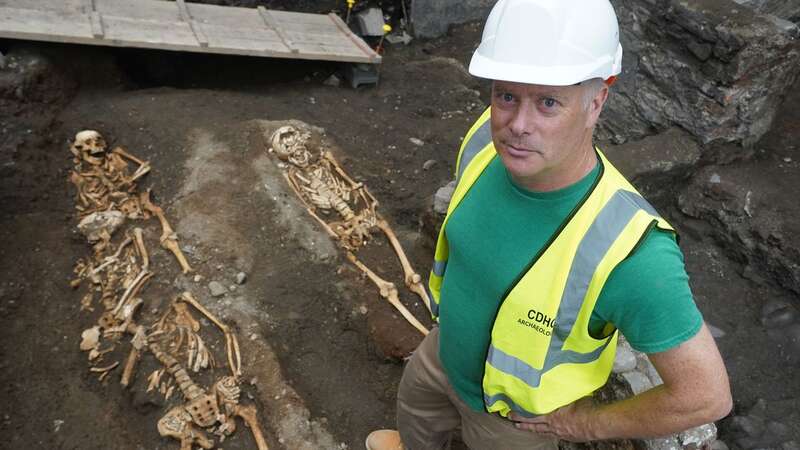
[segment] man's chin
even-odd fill
[[[536,153],[532,153],[523,157],[515,157],[506,153],[501,153],[501,160],[507,171],[511,174],[514,179],[524,179],[533,176],[541,170],[542,165],[542,161],[538,158]]]

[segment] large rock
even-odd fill
[[[410,19],[413,26],[414,36],[425,38],[431,38],[440,36],[446,33],[450,25],[462,24],[467,22],[479,20],[483,21],[488,16],[488,12],[494,4],[496,0],[412,0],[411,5]]]
[[[676,126],[667,131],[635,141],[631,141],[620,145],[607,145],[602,147],[605,154],[615,167],[645,195],[649,197],[663,194],[665,185],[686,178],[701,159],[701,149],[694,137]]]
[[[703,143],[715,141],[750,144],[758,140],[770,127],[778,104],[800,72],[800,47],[792,33],[771,19],[731,0],[662,1],[650,0],[613,0],[620,21],[622,46],[625,50],[622,76],[607,104],[599,132],[600,137],[621,143],[663,130],[673,125],[681,126]]]
[[[800,213],[797,208],[796,200],[800,194],[800,187],[795,181],[800,174],[800,164],[788,158],[788,162],[781,160],[767,160],[744,164],[704,168],[697,173],[678,196],[678,206],[684,214],[710,223],[709,232],[719,241],[732,257],[743,264],[743,276],[757,283],[774,282],[796,294],[800,294],[800,243],[796,238],[800,233]]]
[[[736,0],[737,3],[747,6],[760,13],[772,15],[776,17],[796,24],[800,22],[800,2],[795,1],[777,0]]]

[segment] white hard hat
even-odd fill
[[[608,0],[499,0],[493,8],[487,20],[480,45],[473,54],[469,68],[469,73],[482,78],[534,84],[558,86],[571,85],[593,78],[608,79],[619,74],[621,70],[622,48],[619,42],[619,30],[615,12]]]

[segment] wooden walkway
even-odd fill
[[[256,9],[187,3],[183,0],[172,1],[154,0],[0,0],[0,37],[43,41],[170,50],[283,58],[372,63],[380,63],[381,57],[349,30],[342,20],[334,14],[310,14],[268,10],[262,7]]]

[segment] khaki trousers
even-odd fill
[[[439,329],[435,326],[412,356],[405,369],[399,386],[397,404],[397,426],[406,450],[440,450],[448,447],[453,432],[460,427],[463,441],[471,450],[557,450],[557,440],[528,431],[516,429],[512,422],[497,415],[474,411],[460,399],[451,386],[443,370],[439,357]]]

